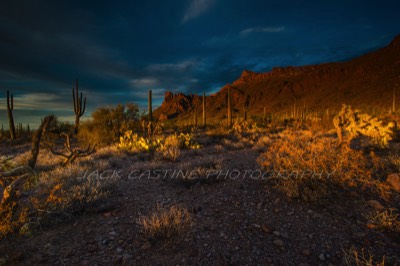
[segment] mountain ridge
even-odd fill
[[[278,67],[274,67],[271,71],[262,73],[244,70],[238,79],[222,87],[217,93],[207,96],[206,107],[208,117],[216,119],[223,119],[226,113],[226,92],[230,87],[235,119],[241,117],[245,101],[248,96],[250,103],[249,114],[254,116],[261,115],[264,109],[269,113],[281,113],[291,111],[295,106],[318,112],[322,112],[328,109],[338,110],[344,102],[369,112],[378,113],[387,112],[392,105],[393,88],[400,86],[400,35],[397,35],[387,46],[343,62],[331,62],[313,65]],[[161,120],[181,118],[185,119],[192,116],[195,111],[200,116],[202,109],[202,97],[198,95],[166,92],[162,105],[154,111],[155,116]]]

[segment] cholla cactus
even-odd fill
[[[381,147],[386,147],[391,139],[392,139],[393,131],[395,124],[391,122],[385,125],[383,122],[374,117],[369,116],[371,115],[360,113],[360,110],[352,110],[351,106],[343,105],[338,115],[335,116],[333,120],[334,125],[337,130],[338,137],[339,139],[339,143],[342,143],[343,139],[343,130],[349,131],[350,135],[350,140],[360,134],[367,136],[371,138],[373,143],[378,145]]]

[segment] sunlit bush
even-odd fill
[[[342,142],[343,135],[344,131],[349,132],[350,140],[358,136],[359,134],[364,135],[370,138],[372,143],[379,146],[383,148],[388,146],[388,142],[393,139],[393,131],[395,124],[392,122],[385,124],[377,118],[364,113],[362,113],[358,110],[352,110],[351,106],[343,105],[343,106],[338,115],[334,117],[333,121],[334,125],[337,130],[338,137],[340,142]]]
[[[300,198],[304,200],[314,200],[329,194],[337,188],[355,187],[364,188],[368,187],[375,191],[377,189],[381,192],[382,184],[374,177],[374,173],[383,167],[384,162],[372,154],[369,158],[360,151],[352,150],[350,147],[338,145],[334,138],[314,135],[310,132],[291,133],[281,134],[280,138],[270,143],[268,149],[261,157],[259,162],[266,170],[272,172],[269,181],[288,196],[292,198]]]

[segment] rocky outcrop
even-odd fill
[[[178,93],[174,94],[173,92],[167,91],[164,96],[164,100],[160,108],[156,109],[154,112],[155,117],[158,117],[159,120],[165,120],[174,118],[180,114],[193,110],[194,106],[198,105],[201,96],[193,95],[186,95],[182,93]]]

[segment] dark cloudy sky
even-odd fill
[[[71,91],[76,76],[80,79],[80,88],[88,98],[87,115],[99,106],[130,102],[135,102],[145,107],[147,89],[153,89],[155,106],[161,104],[165,90],[199,93],[203,90],[214,92],[227,83],[231,82],[239,76],[242,70],[267,71],[276,66],[299,65],[345,60],[386,45],[400,32],[399,1],[353,0],[317,1],[253,0],[200,0],[82,1],[0,0],[0,123],[6,124],[5,97],[7,89],[13,92],[15,99],[15,122],[37,124],[41,117],[52,112],[64,120],[73,117]]]

